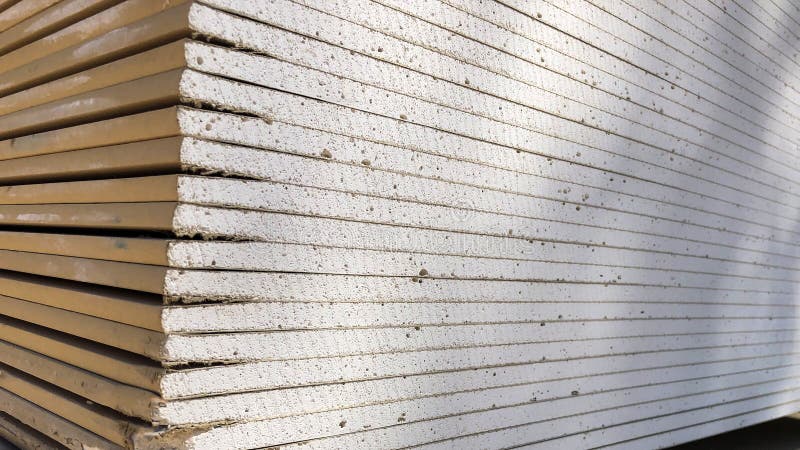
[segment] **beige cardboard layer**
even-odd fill
[[[22,1],[3,2],[9,8],[0,13],[0,32],[3,32],[32,16],[44,10],[50,6],[59,2],[61,0],[28,0]]]
[[[0,184],[28,183],[62,181],[66,180],[133,176],[156,173],[178,172],[182,169],[180,153],[182,137],[170,137],[73,151],[0,161]]]
[[[67,0],[59,3],[29,18],[0,34],[0,54],[8,52],[66,27],[74,23],[121,2],[121,0]]]
[[[189,5],[181,5],[129,25],[116,29],[89,41],[78,44],[40,58],[0,74],[0,95],[6,95],[121,58],[189,36],[188,15]],[[0,66],[7,63],[0,57]]]
[[[11,159],[97,147],[121,144],[145,140],[176,136],[180,134],[177,119],[177,111],[175,107],[168,108],[81,125],[0,141],[0,160]]]
[[[58,388],[35,379],[7,366],[2,366],[4,375],[0,380],[0,387],[39,406],[116,444],[122,446],[126,446],[130,444],[129,436],[134,433],[146,431],[148,427],[140,423],[131,421],[125,417],[106,408],[87,402],[82,398],[69,394]]]
[[[18,92],[0,99],[0,115],[10,114],[24,109],[72,96],[103,88],[185,66],[184,54],[185,40],[180,40],[153,49],[124,58]]]
[[[71,450],[84,450],[88,448],[99,448],[113,450],[118,450],[123,448],[103,438],[15,394],[4,389],[0,389],[0,402],[5,406],[7,413],[17,419],[10,419],[4,415],[0,416],[0,435],[21,448],[37,448],[45,449],[54,448],[53,441]]]

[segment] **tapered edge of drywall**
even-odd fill
[[[22,91],[0,98],[0,116],[3,116],[58,101],[65,98],[88,93],[159,73],[179,68],[185,65],[184,54],[184,48],[188,40],[183,39],[139,53],[71,75],[26,89]]]
[[[4,406],[3,410],[15,419],[0,414],[0,419],[4,428],[10,428],[20,433],[39,433],[39,436],[32,436],[32,440],[27,438],[23,441],[16,441],[11,437],[12,442],[25,449],[28,442],[33,443],[41,442],[41,435],[51,441],[44,441],[42,447],[30,447],[34,448],[49,449],[55,448],[46,444],[50,442],[55,442],[71,450],[102,449],[123,449],[121,447],[29,401],[4,389],[0,389],[0,401]],[[4,433],[4,437],[10,437]]]
[[[90,122],[109,117],[122,116],[175,105],[178,99],[177,86],[182,74],[182,69],[174,69],[106,87],[25,109],[12,113],[0,116],[0,126],[4,127],[0,134],[0,139],[9,139]]]
[[[44,254],[49,254],[111,261],[126,262],[153,265],[168,265],[166,254],[167,240],[154,238],[142,238],[118,236],[106,236],[20,231],[14,231],[0,230],[0,249],[5,250]]]
[[[0,0],[0,12],[2,12],[6,10],[12,6],[20,1],[21,0]]]
[[[168,269],[162,266],[102,260],[8,250],[0,250],[0,269],[89,283],[159,294],[163,292],[164,280]]]
[[[142,356],[107,345],[30,323],[0,315],[0,339],[12,344],[97,374],[104,377],[118,381],[127,385],[158,393],[161,389],[159,382],[165,370],[159,363]]]
[[[180,135],[177,122],[177,109],[172,107],[162,109],[58,129],[0,141],[0,154],[3,160],[12,159],[98,147],[122,144],[146,140],[166,138]]]
[[[19,421],[6,413],[0,413],[0,437],[20,449],[43,450],[62,448],[61,444]],[[0,394],[3,403],[10,403],[10,399],[5,398]]]
[[[0,53],[6,53],[27,44],[56,31],[67,27],[74,23],[112,6],[119,1],[116,0],[93,0],[89,1],[70,1],[58,3],[52,7],[42,11],[35,15],[29,17],[25,20],[0,34]]]
[[[116,289],[47,277],[43,277],[17,272],[0,271],[0,294],[18,299],[101,318],[155,331],[163,331],[161,320],[163,298],[159,295],[127,290]]]
[[[193,436],[207,430],[212,427],[204,425],[187,428],[169,429],[153,426],[141,421],[124,416],[108,408],[101,406],[55,386],[29,376],[8,366],[0,366],[3,375],[0,379],[0,399],[8,401],[3,404],[11,415],[44,434],[56,439],[70,448],[84,450],[88,448],[105,449],[130,448],[150,450],[180,450],[187,449],[186,441]]]
[[[90,179],[121,177],[133,177],[151,174],[162,174],[181,171],[180,150],[182,138],[173,137],[86,149],[0,161],[0,184],[5,185],[28,183],[57,182]]]
[[[45,49],[39,49],[38,59],[31,60],[29,56],[23,65],[16,65],[4,70],[3,76],[0,80],[0,94],[6,95],[93,67],[174,41],[189,36],[191,32],[187,23],[187,15],[192,3],[174,6],[160,12],[154,11],[162,9],[157,5],[150,11],[152,15],[133,23],[109,31],[102,35],[85,42],[80,42],[51,54]],[[25,46],[19,51],[26,51]]]
[[[136,417],[155,424],[160,421],[158,414],[158,406],[161,400],[155,393],[127,385],[83,369],[40,354],[19,346],[0,340],[0,362],[49,383],[71,392],[95,403],[108,407],[128,416]]]
[[[0,205],[11,205],[78,204],[94,203],[98,204],[111,203],[140,203],[175,202],[177,198],[179,175],[161,175],[129,178],[74,181],[57,183],[43,183],[0,187]]]
[[[133,42],[147,40],[147,36],[142,34],[143,28],[147,28],[152,16],[158,17],[159,13],[189,0],[166,0],[158,2],[144,0],[118,1],[114,0],[117,4],[89,17],[41,38],[0,58],[0,64],[8,71],[60,52],[70,47],[74,50],[83,51],[83,56],[101,56],[119,50],[120,47],[108,46],[109,42],[124,43],[126,35],[134,37]],[[159,45],[150,41],[149,45]],[[117,54],[117,58],[123,57]]]
[[[0,379],[0,387],[43,408],[120,446],[127,446],[130,442],[130,437],[138,432],[148,432],[152,428],[139,421],[132,420],[108,408],[89,402],[82,398],[50,384],[44,382],[6,365],[0,365],[3,375]]]
[[[58,204],[0,205],[0,224],[5,226],[58,227],[89,229],[132,230],[171,231],[173,226],[173,218],[177,202],[153,202],[149,203],[129,203],[101,204],[94,203],[82,204]]]
[[[131,352],[159,361],[163,359],[163,344],[166,337],[161,333],[116,322],[13,298],[0,295],[0,314],[43,327]]]
[[[40,12],[61,0],[29,0],[17,2],[6,9],[2,11],[2,16],[0,16],[0,32],[4,32],[15,25]]]

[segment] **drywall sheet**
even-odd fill
[[[394,0],[129,0],[0,0],[0,435],[29,448],[234,449],[663,448],[800,411],[800,349],[798,303],[800,271],[800,9],[786,1],[703,0],[688,2],[589,0],[408,1]]]

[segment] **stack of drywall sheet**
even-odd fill
[[[799,10],[789,2],[712,0],[685,2],[594,0],[499,1],[307,0],[0,0],[0,434],[25,447],[180,449],[319,448],[657,448],[800,411],[797,294],[800,277],[800,123]]]

